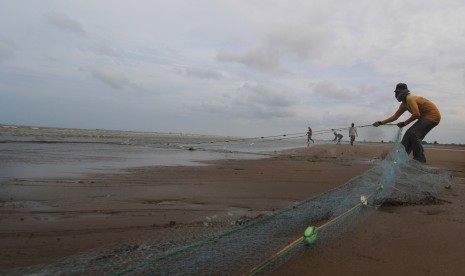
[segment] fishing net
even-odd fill
[[[221,275],[255,274],[268,272],[304,248],[318,246],[335,237],[341,236],[387,201],[393,204],[421,204],[433,200],[441,190],[451,182],[449,175],[409,159],[399,141],[401,134],[399,129],[387,156],[362,175],[356,177],[339,187],[297,203],[279,211],[259,216],[252,220],[241,220],[229,213],[220,216],[210,217],[203,222],[186,225],[173,225],[154,229],[154,235],[140,240],[123,244],[116,247],[97,250],[65,259],[55,263],[21,270],[19,274],[50,275],[92,275],[99,274],[122,275]]]

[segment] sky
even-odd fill
[[[342,127],[367,125],[391,116],[398,107],[393,91],[398,82],[407,83],[412,94],[423,96],[436,104],[442,113],[442,122],[426,136],[425,141],[444,143],[465,143],[465,6],[461,0],[324,0],[165,0],[92,0],[66,1],[0,0],[0,123],[6,124],[75,128],[169,132],[252,137],[303,132],[310,126],[316,131]],[[404,120],[410,115],[406,113],[400,120]]]

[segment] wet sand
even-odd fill
[[[142,238],[165,226],[189,224],[205,221],[206,217],[221,216],[227,213],[233,213],[235,219],[246,217],[253,218],[259,214],[279,209],[342,184],[369,169],[387,153],[389,145],[322,145],[311,148],[295,150],[262,160],[238,160],[206,161],[210,166],[158,166],[127,169],[117,174],[94,174],[79,178],[35,179],[22,179],[10,180],[2,184],[0,216],[0,272],[17,267],[46,263],[92,249]],[[465,152],[440,150],[427,148],[428,164],[449,172],[455,176],[452,188],[441,193],[441,197],[451,203],[438,206],[399,206],[382,208],[352,232],[324,248],[313,251],[309,248],[305,253],[282,266],[272,273],[276,275],[299,275],[311,272],[316,275],[357,274],[364,272],[383,274],[427,274],[431,272],[435,275],[465,270],[458,259],[465,249],[461,242],[465,237],[464,205],[465,193]]]

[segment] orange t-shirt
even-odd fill
[[[395,114],[390,117],[382,122],[384,124],[391,122],[399,118],[405,111],[409,111],[412,115],[411,117],[407,119],[404,123],[407,125],[413,121],[417,119],[426,119],[434,122],[439,123],[441,119],[441,115],[438,109],[435,104],[425,98],[415,95],[409,94],[406,99],[406,103],[401,103],[398,109]]]

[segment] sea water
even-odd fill
[[[289,139],[285,137],[257,138],[229,137],[175,133],[137,132],[105,130],[95,130],[29,127],[25,126],[0,125],[0,178],[24,178],[73,177],[89,173],[110,172],[116,172],[125,168],[151,166],[195,166],[204,165],[201,161],[232,159],[257,159],[267,157],[285,149],[303,147],[307,146],[305,138]]]

